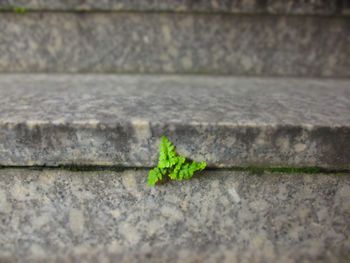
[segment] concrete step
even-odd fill
[[[0,165],[7,166],[108,165],[134,167],[150,167],[156,164],[158,156],[158,144],[161,136],[166,135],[176,144],[179,153],[199,161],[207,160],[209,167],[254,166],[291,166],[295,167],[312,166],[335,169],[350,169],[350,81],[330,79],[254,78],[215,77],[203,76],[187,76],[95,75],[0,75]]]
[[[55,12],[42,10],[20,14],[9,12],[0,12],[0,73],[50,73],[168,73],[267,76],[334,77],[350,77],[350,20],[348,16],[319,16],[311,15],[303,16],[252,14],[225,14],[206,12],[202,13],[180,12],[132,12],[128,11],[112,12],[77,12],[65,11]],[[30,6],[39,6],[53,5],[54,1],[27,1]],[[130,5],[143,6],[142,1],[129,1]],[[198,1],[209,8],[214,1]],[[110,1],[93,1],[109,6]],[[68,1],[56,3],[63,8]],[[326,5],[337,1],[319,1]],[[278,1],[262,1],[277,4]],[[316,1],[297,1],[309,3]],[[223,4],[231,1],[222,1]]]
[[[42,170],[2,169],[0,175],[0,262],[7,262],[210,262],[350,262],[350,174],[263,174],[257,175],[240,172],[220,171],[203,172],[189,181],[173,182],[154,187],[146,186],[147,170],[128,170],[121,172],[104,171],[92,172],[72,172],[60,170]]]
[[[202,0],[198,1],[190,0],[139,0],[135,1],[125,0],[106,0],[102,1],[86,0],[82,1],[50,0],[2,0],[0,3],[0,10],[12,11],[21,8],[28,11],[101,11],[107,12],[116,11],[138,11],[145,12],[149,11],[158,12],[193,12],[232,13],[257,14],[264,13],[272,14],[333,15],[337,15],[346,12],[350,6],[347,0],[330,1],[316,0],[310,1],[288,0],[283,1],[277,0],[262,1],[216,0],[212,1],[208,0]]]

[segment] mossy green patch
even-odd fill
[[[27,12],[27,9],[23,7],[13,7],[13,12],[17,13],[18,14],[23,14]]]

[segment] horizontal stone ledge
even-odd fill
[[[172,140],[177,147],[179,153],[199,161],[205,159],[210,167],[257,166],[288,166],[301,167],[310,166],[345,169],[350,167],[350,80],[274,78],[252,78],[177,76],[99,75],[13,75],[0,75],[0,165],[26,166],[31,165],[104,165],[142,167],[150,167],[156,164],[160,137],[165,134]]]
[[[0,2],[0,9],[5,10],[12,10],[20,7],[27,10],[44,11],[140,11],[144,12],[151,11],[190,12],[235,13],[255,13],[311,15],[333,15],[342,13],[343,9],[346,9],[347,5],[346,1],[324,1],[320,0],[312,1],[302,1],[294,0],[282,1],[278,0],[268,1],[263,1],[257,0],[253,1],[249,1],[231,0],[233,1],[221,0],[216,1],[204,0],[197,1],[191,0],[160,0],[156,1],[152,0],[139,0],[135,1],[125,0],[113,0],[97,1],[93,0],[81,1],[51,0],[5,0]]]

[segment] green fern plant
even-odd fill
[[[159,157],[158,166],[149,171],[148,178],[148,185],[152,186],[166,177],[168,177],[172,180],[185,180],[189,179],[193,176],[195,172],[205,169],[206,165],[206,162],[196,162],[194,161],[190,162],[186,160],[186,158],[177,154],[175,147],[172,143],[166,136],[162,136],[159,148]]]

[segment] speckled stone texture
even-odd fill
[[[269,13],[273,14],[277,13],[288,14],[307,14],[328,15],[339,14],[346,3],[346,0],[335,1],[333,0],[270,0],[266,1],[256,0],[247,1],[235,0],[130,0],[83,0],[16,0],[2,0],[0,3],[0,8],[5,9],[11,9],[14,7],[23,7],[32,10],[55,10],[78,11],[82,10],[87,11],[95,11],[99,10],[106,11],[168,11],[191,12],[217,12],[240,13]]]
[[[156,164],[158,156],[158,145],[160,137],[165,134],[176,144],[179,153],[199,161],[206,160],[211,167],[224,167],[253,165],[266,166],[318,166],[328,168],[350,168],[350,80],[274,78],[245,78],[196,76],[80,75],[12,75],[0,75],[0,165],[59,165],[63,164],[88,165],[112,165],[150,167]]]
[[[171,182],[151,188],[146,185],[147,170],[137,171],[127,170],[123,172],[71,172],[59,170],[45,170],[41,171],[0,169],[0,262],[202,262],[350,262],[350,174],[336,175],[314,174],[309,175],[295,174],[265,174],[257,175],[237,172],[219,171],[202,172],[190,181],[178,182]]]
[[[350,19],[345,17],[239,15],[171,13],[140,12],[101,13],[30,12],[26,14],[2,13],[0,17],[0,72],[49,72],[74,73],[78,72],[115,73],[183,73],[270,76],[339,77],[350,77]]]

